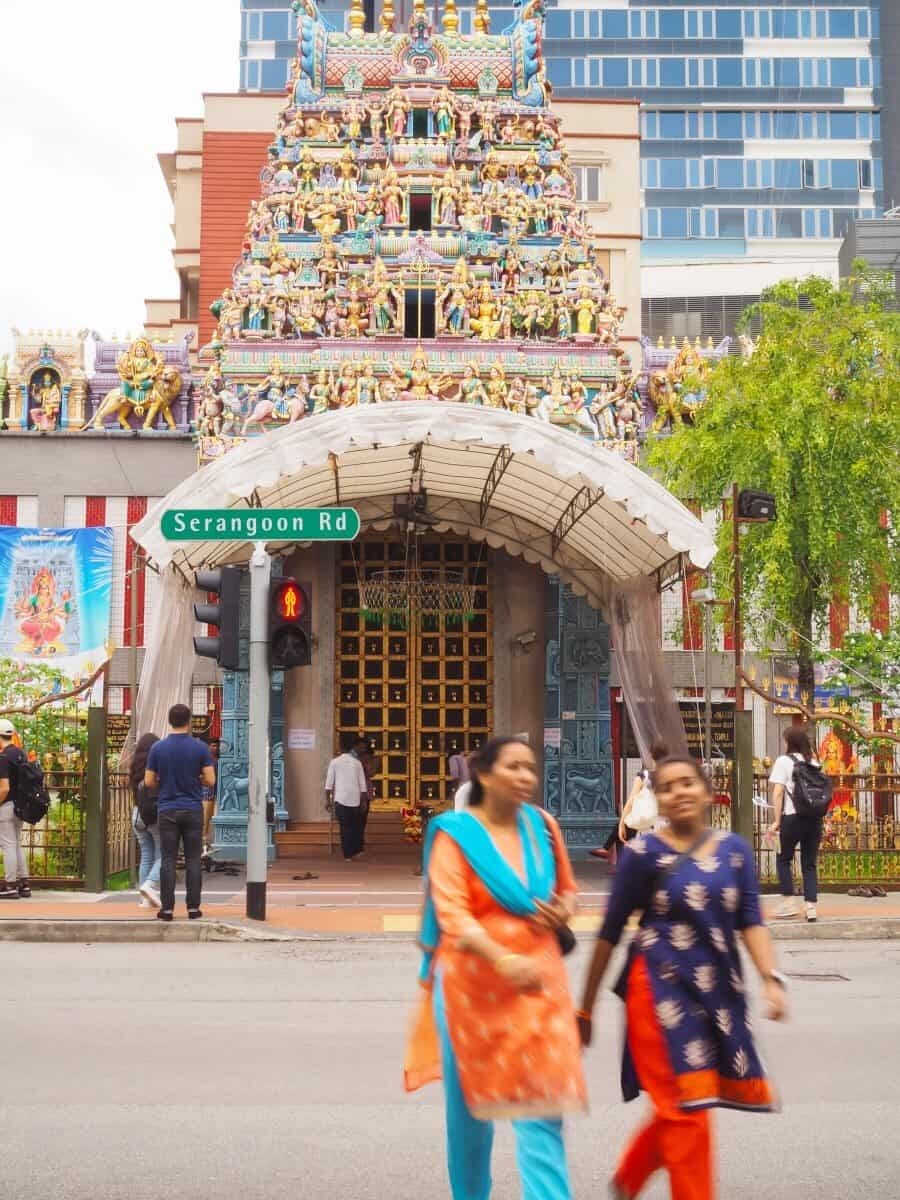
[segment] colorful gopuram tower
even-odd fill
[[[218,323],[200,405],[198,432],[201,462],[216,458],[249,433],[337,408],[409,400],[452,401],[507,410],[558,426],[633,456],[642,415],[636,368],[617,341],[623,312],[611,290],[602,250],[589,233],[550,98],[541,52],[543,8],[539,0],[519,4],[511,27],[491,35],[486,4],[478,8],[477,33],[461,37],[453,0],[444,8],[441,32],[434,30],[424,5],[417,3],[407,31],[397,32],[391,1],[385,2],[378,33],[365,33],[362,3],[355,0],[347,34],[330,29],[312,0],[297,0],[298,50],[288,94],[251,209],[232,285],[213,307]]]

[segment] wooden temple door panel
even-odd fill
[[[492,717],[492,648],[490,598],[484,549],[459,539],[420,538],[417,548],[419,567],[451,577],[462,573],[475,590],[471,613],[422,613],[406,628],[407,621],[398,614],[365,613],[360,607],[358,574],[403,568],[407,547],[399,540],[371,537],[341,548],[337,597],[335,744],[339,744],[341,733],[363,733],[372,743],[376,758],[375,805],[385,811],[420,803],[440,808],[452,800],[453,785],[449,773],[449,755],[481,745],[490,732]]]

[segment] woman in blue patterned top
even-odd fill
[[[623,852],[606,915],[595,949],[578,1017],[583,1044],[591,1044],[592,1014],[602,977],[631,914],[641,912],[640,927],[630,945],[627,963],[615,989],[626,1005],[626,1037],[621,1080],[626,1101],[646,1090],[654,1108],[650,1119],[626,1148],[613,1179],[612,1195],[624,1200],[636,1197],[652,1174],[663,1167],[670,1175],[672,1200],[711,1200],[715,1195],[709,1108],[716,1106],[763,1111],[776,1109],[777,1100],[752,1041],[737,939],[739,933],[762,979],[769,1018],[780,1019],[786,1014],[784,979],[776,969],[771,937],[762,920],[752,849],[740,836],[707,828],[711,792],[698,762],[670,756],[657,765],[653,778],[654,793],[669,827],[639,837]]]

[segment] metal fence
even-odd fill
[[[105,857],[105,873],[107,877],[130,870],[133,862],[135,841],[132,820],[134,802],[127,773],[110,772],[107,777],[105,812],[106,822]]]
[[[35,881],[48,884],[81,883],[84,875],[85,847],[85,776],[82,770],[49,770],[44,779],[51,797],[51,804],[47,815],[39,824],[23,826],[22,842],[28,863],[29,875]]]
[[[833,805],[825,819],[818,863],[819,882],[825,886],[848,886],[859,883],[900,883],[900,774],[871,772],[835,777]],[[759,873],[762,883],[775,883],[777,878],[775,864],[777,840],[766,833],[775,813],[769,803],[767,777],[761,774],[754,779],[754,838]]]

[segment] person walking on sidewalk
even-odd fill
[[[159,889],[161,865],[161,846],[158,819],[158,799],[156,793],[147,788],[144,780],[150,748],[161,740],[152,732],[141,736],[136,745],[129,772],[129,779],[134,801],[132,816],[132,825],[140,851],[138,881],[142,907],[161,908],[161,902]]]
[[[762,979],[769,1018],[777,1020],[786,1016],[785,979],[777,970],[770,936],[762,921],[753,849],[737,835],[707,827],[712,791],[698,761],[672,756],[658,763],[653,775],[654,794],[668,826],[639,836],[623,852],[584,988],[582,1007],[577,1014],[583,1045],[592,1043],[592,1014],[602,979],[631,914],[641,912],[640,926],[630,944],[627,961],[615,990],[626,1006],[626,1034],[621,1079],[626,1102],[645,1090],[653,1106],[650,1118],[629,1143],[616,1168],[610,1193],[619,1200],[635,1200],[656,1170],[669,1172],[672,1200],[714,1200],[716,1190],[709,1108],[718,1106],[747,1111],[772,1111],[778,1101],[757,1053],[749,1026],[739,942],[740,938]]]
[[[595,857],[607,860],[615,860],[626,843],[642,830],[629,824],[638,797],[647,789],[652,790],[650,779],[655,763],[669,756],[669,749],[666,743],[658,740],[651,743],[649,767],[641,769],[635,777],[628,797],[619,817],[617,826],[610,834],[603,847],[591,849],[590,854]]]
[[[538,779],[534,751],[517,737],[497,737],[473,755],[470,804],[466,811],[442,813],[430,823],[425,849],[426,897],[419,942],[425,952],[420,977],[420,996],[404,1062],[404,1084],[409,1092],[441,1077],[444,1082],[447,1156],[452,1200],[485,1200],[491,1193],[491,1160],[495,1118],[512,1118],[523,1194],[526,1200],[572,1200],[563,1136],[563,1116],[586,1110],[586,1092],[573,1005],[562,955],[561,932],[574,914],[576,885],[559,825],[534,803]]]
[[[768,829],[768,833],[780,836],[780,847],[776,857],[777,874],[783,902],[773,915],[779,919],[791,919],[801,914],[801,904],[795,893],[792,870],[795,851],[799,844],[806,920],[816,922],[818,893],[817,860],[823,829],[823,817],[810,812],[798,813],[794,801],[794,764],[804,761],[818,768],[807,732],[800,726],[791,726],[784,731],[785,753],[776,759],[769,777],[775,816]]]
[[[9,720],[3,718],[0,722],[0,850],[3,854],[5,879],[0,889],[0,899],[22,899],[31,897],[27,865],[21,842],[22,820],[16,816],[14,805],[18,765],[26,760],[22,750],[14,744],[15,728]]]
[[[203,788],[215,785],[215,768],[208,746],[191,734],[191,712],[185,704],[176,704],[169,709],[170,734],[150,748],[144,779],[146,788],[158,789],[158,811],[162,858],[160,879],[161,907],[156,917],[170,922],[174,915],[176,864],[179,840],[184,848],[187,911],[190,919],[200,918],[202,868]]]
[[[327,807],[333,810],[339,825],[342,853],[345,862],[351,862],[362,854],[364,846],[365,808],[368,802],[368,785],[362,763],[351,749],[357,739],[342,735],[341,740],[342,753],[332,759],[328,766],[325,786]]]

